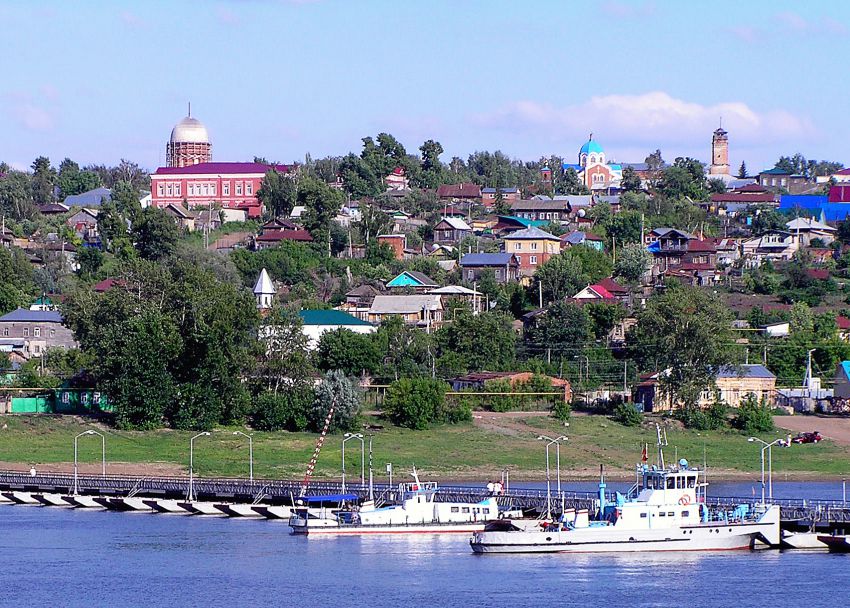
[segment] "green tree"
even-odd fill
[[[265,207],[267,213],[271,217],[289,216],[295,204],[297,195],[297,187],[293,178],[272,168],[267,171],[257,192],[257,197]]]
[[[332,404],[334,408],[334,412],[329,429],[330,432],[345,431],[353,431],[357,429],[363,402],[363,394],[357,383],[349,378],[340,370],[333,370],[326,373],[315,390],[315,396],[313,405],[308,414],[309,428],[315,432],[321,432]]]
[[[742,162],[739,168],[737,176],[740,179],[744,179],[748,177],[747,171],[747,167],[745,161],[742,161]]]
[[[7,248],[0,246],[0,292],[0,314],[4,314],[17,308],[26,306],[36,293],[36,289],[32,267],[26,254],[18,247]]]
[[[309,382],[309,375],[312,370],[307,338],[302,329],[303,324],[299,315],[290,309],[276,308],[261,322],[259,334],[259,351],[257,361],[256,376],[261,382],[264,389],[276,395]]]
[[[262,431],[274,431],[285,430],[294,432],[306,430],[308,424],[307,413],[312,406],[314,397],[313,392],[309,387],[300,387],[296,389],[278,393],[265,392],[259,395],[255,401],[252,423],[255,428]]]
[[[374,197],[381,193],[383,189],[381,178],[365,160],[351,153],[341,160],[339,168],[339,174],[342,179],[346,191],[353,196],[360,198],[363,197]]]
[[[374,374],[379,370],[381,362],[381,354],[373,337],[369,335],[358,334],[346,329],[333,330],[322,334],[315,352],[316,366],[323,371],[340,370],[350,376],[357,376],[363,374]]]
[[[726,192],[726,186],[725,182],[721,179],[717,178],[709,178],[706,183],[707,189],[709,193],[714,194],[722,194]]]
[[[11,220],[26,220],[35,217],[36,209],[33,200],[31,179],[29,175],[20,171],[10,171],[0,176],[0,214]]]
[[[589,194],[589,191],[583,182],[582,182],[574,168],[570,167],[563,173],[563,179],[560,185],[561,189],[560,191],[556,190],[556,194],[579,195]]]
[[[124,218],[131,223],[135,222],[142,210],[140,203],[140,191],[132,182],[122,180],[116,182],[112,187],[110,196],[112,203],[121,215]]]
[[[515,362],[516,336],[513,330],[511,317],[504,313],[496,312],[485,312],[475,315],[467,308],[458,308],[452,322],[441,327],[435,334],[435,342],[442,356],[451,353],[457,356],[466,371],[489,369],[506,369]]]
[[[163,210],[153,207],[148,207],[141,212],[137,220],[133,225],[131,232],[136,248],[143,259],[155,261],[164,259],[172,254],[176,247],[179,236],[178,228],[172,219]]]
[[[642,188],[642,180],[635,170],[630,165],[623,170],[622,174],[621,187],[625,192],[636,191],[640,191]]]
[[[56,185],[59,187],[62,199],[68,196],[79,194],[97,188],[101,185],[101,180],[97,173],[89,171],[81,171],[79,165],[75,162],[68,158],[65,158],[60,165],[58,174],[56,180]]]
[[[613,216],[606,227],[607,236],[615,242],[618,248],[629,243],[641,243],[641,230],[642,222],[641,213],[637,211],[624,210]]]
[[[570,357],[574,352],[582,350],[592,335],[592,322],[586,310],[572,303],[560,301],[550,306],[545,313],[538,317],[535,324],[527,329],[525,336],[526,348],[537,355],[550,349],[553,354]]]
[[[631,403],[621,402],[615,407],[614,414],[614,419],[621,424],[625,426],[632,427],[640,426],[643,420],[643,414]]]
[[[618,303],[608,303],[604,302],[596,303],[591,302],[584,307],[591,321],[593,334],[597,340],[605,340],[615,326],[625,318],[627,314],[625,307]]]
[[[423,188],[435,189],[443,182],[443,174],[445,169],[439,158],[444,151],[443,147],[439,142],[429,139],[423,143],[419,149],[421,153],[421,174],[419,178],[419,186]]]
[[[713,387],[717,368],[730,362],[733,340],[731,329],[732,319],[729,310],[720,299],[705,291],[696,288],[673,285],[663,293],[650,297],[644,310],[637,314],[638,321],[634,334],[635,342],[641,345],[636,357],[644,370],[662,371],[661,380],[662,388],[676,399],[688,406],[697,404],[701,391]]]
[[[622,279],[630,285],[637,285],[642,279],[644,275],[650,268],[652,264],[652,256],[642,244],[636,243],[631,243],[621,248],[618,253],[617,260],[614,271],[616,276]]]
[[[536,286],[537,290],[542,286],[543,297],[545,302],[552,302],[559,301],[572,296],[587,285],[586,276],[583,271],[581,259],[577,256],[561,254],[552,257],[539,267],[535,273]]]
[[[364,241],[367,244],[371,243],[376,237],[389,229],[392,225],[392,218],[374,204],[361,204],[360,207],[361,218],[359,224],[361,232],[363,233]]]
[[[103,264],[104,258],[102,251],[95,247],[83,247],[78,252],[77,257],[77,261],[79,265],[78,274],[80,277],[91,278],[95,276]]]
[[[54,188],[57,176],[55,169],[51,166],[49,158],[40,155],[32,164],[33,173],[31,181],[32,187],[32,199],[36,205],[44,205],[54,201]]]
[[[309,230],[315,240],[321,243],[325,242],[329,235],[330,225],[341,209],[344,198],[342,193],[323,182],[313,178],[306,177],[299,181],[297,193],[297,203],[305,207],[303,221],[305,228]]]
[[[430,374],[435,364],[435,358],[433,344],[433,334],[429,334],[405,324],[400,316],[391,316],[382,323],[375,335],[375,339],[378,345],[379,351],[385,355],[381,375],[385,378],[415,377]]]

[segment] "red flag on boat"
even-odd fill
[[[645,463],[648,461],[648,444],[645,444],[642,450],[641,461]]]

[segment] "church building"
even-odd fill
[[[603,194],[619,188],[622,177],[622,165],[608,162],[603,148],[593,137],[592,132],[587,142],[579,149],[578,164],[564,163],[561,169],[565,172],[569,169],[574,169],[585,186],[594,193]]]

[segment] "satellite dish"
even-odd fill
[[[585,217],[586,213],[585,209],[580,209],[577,213],[578,217],[582,217],[581,218]]]

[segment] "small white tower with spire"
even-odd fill
[[[260,273],[253,289],[257,304],[257,308],[261,311],[266,311],[271,309],[273,304],[273,299],[276,292],[267,270],[263,268]]]

